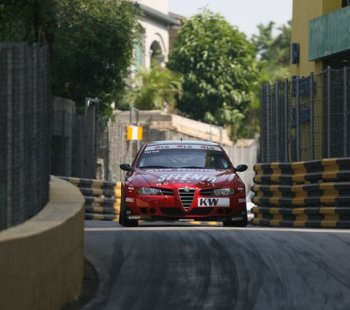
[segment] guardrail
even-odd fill
[[[59,177],[77,186],[84,197],[85,201],[84,205],[85,213],[85,220],[95,220],[118,221],[119,217],[120,208],[121,190],[121,183],[90,179],[67,177]]]
[[[258,206],[251,209],[254,214],[252,225],[297,227],[333,227],[346,228],[350,227],[350,158],[334,158],[332,159],[324,159],[316,161],[311,161],[288,163],[282,163],[256,164],[254,168],[256,175],[254,179],[255,184],[252,189],[256,195],[252,201]]]

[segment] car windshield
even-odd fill
[[[231,167],[231,165],[225,153],[218,147],[207,148],[198,146],[182,146],[173,146],[165,145],[160,147],[159,146],[155,147],[150,146],[145,148],[136,165],[137,167],[142,169],[171,168],[208,169],[227,169]]]

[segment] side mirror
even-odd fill
[[[243,172],[247,170],[248,168],[248,166],[244,164],[240,164],[242,165],[239,165],[235,168],[234,168],[236,172]]]
[[[119,166],[121,170],[126,171],[131,171],[132,169],[133,168],[129,165],[131,164],[125,163],[121,164],[119,165],[121,166]]]

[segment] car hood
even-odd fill
[[[185,185],[183,184],[192,185],[198,187],[212,187],[231,186],[234,184],[243,184],[237,174],[232,170],[220,170],[220,171],[209,169],[152,169],[144,170],[136,169],[132,175],[128,179],[128,184],[135,186],[147,186],[151,187]]]

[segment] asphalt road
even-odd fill
[[[135,228],[123,228],[116,223],[91,221],[86,223],[85,234],[85,249],[87,258],[93,263],[101,277],[101,282],[96,297],[83,309],[126,310],[179,310],[278,309],[318,310],[323,309],[350,309],[350,231],[344,230],[287,229],[250,227],[244,228],[226,228],[219,226],[193,226],[186,224],[178,226],[146,225]]]

